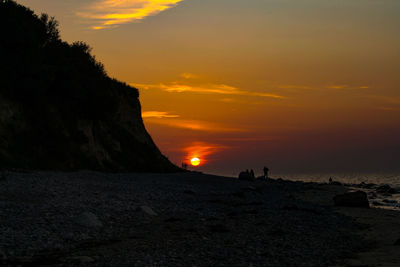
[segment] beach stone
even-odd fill
[[[299,208],[296,204],[292,203],[290,204],[286,204],[281,207],[281,209],[286,210],[299,210]]]
[[[245,192],[243,191],[237,191],[239,192],[235,192],[230,195],[241,198],[245,198]]]
[[[384,185],[380,186],[375,190],[379,193],[396,194],[399,192],[395,189],[386,184]]]
[[[196,192],[190,189],[187,189],[183,191],[183,193],[191,195],[195,195],[196,193]]]
[[[0,181],[6,181],[9,175],[10,174],[6,171],[4,171],[0,173]]]
[[[141,206],[140,209],[147,214],[151,216],[156,216],[159,215],[155,212],[154,212],[152,208],[148,206]]]
[[[373,201],[372,204],[376,206],[383,206],[383,204],[377,201]]]
[[[68,261],[83,263],[92,263],[96,261],[92,258],[88,256],[73,256],[75,257],[71,257],[67,258],[67,262]]]
[[[364,182],[362,182],[361,184],[360,182],[360,187],[367,189],[371,189],[376,187],[377,185],[373,183],[368,183],[368,184]]]
[[[81,233],[77,238],[80,240],[89,240],[90,238],[90,236],[86,233]]]
[[[383,201],[382,199],[382,202],[390,204],[395,204],[398,202],[395,200],[384,199]]]
[[[358,191],[354,192],[351,192],[343,194],[337,195],[333,198],[335,205],[335,206],[356,207],[363,207],[368,208],[369,206],[368,198],[366,193],[362,191]]]
[[[94,213],[90,212],[84,212],[78,216],[76,221],[79,225],[91,228],[98,228],[103,226],[103,224]]]
[[[223,224],[216,224],[214,225],[209,225],[207,226],[211,232],[218,233],[227,233],[231,231],[227,228],[227,226]]]
[[[351,267],[369,267],[369,265],[365,265],[361,260],[357,259],[350,259],[346,261],[346,266]]]
[[[267,234],[274,237],[278,236],[282,236],[285,235],[285,231],[280,227],[275,227]]]
[[[0,250],[0,260],[4,261],[7,260],[7,256],[4,251]]]
[[[164,222],[171,223],[180,222],[185,220],[183,218],[171,217],[165,220],[164,221]]]

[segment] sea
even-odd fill
[[[360,190],[367,193],[371,207],[388,209],[400,211],[400,171],[396,172],[341,172],[331,173],[327,172],[321,173],[312,172],[306,173],[288,173],[270,172],[270,178],[275,179],[281,178],[285,180],[296,181],[322,183],[329,183],[330,177],[334,181],[339,182],[347,186],[353,191]],[[377,192],[377,188],[383,185],[388,185],[399,193],[393,194]],[[233,173],[219,173],[218,175],[235,178],[238,176]],[[256,172],[256,177],[261,174]]]
[[[400,211],[400,172],[395,173],[393,172],[389,173],[385,172],[377,172],[375,173],[312,173],[290,174],[279,173],[271,175],[271,178],[281,178],[285,180],[322,183],[328,183],[330,178],[335,181],[348,185],[353,190],[361,190],[367,192],[371,207],[396,210]],[[388,185],[397,191],[397,194],[381,194],[376,192],[376,189],[382,185]],[[376,184],[371,188],[366,188],[359,185],[364,184]]]
[[[367,193],[371,207],[396,210],[400,211],[400,171],[398,172],[378,172],[370,173],[354,172],[332,173],[327,172],[323,173],[270,173],[270,178],[275,179],[281,178],[285,180],[309,182],[322,183],[329,183],[330,177],[333,180],[349,186],[352,191],[361,190]],[[376,191],[377,188],[383,185],[388,185],[397,191],[397,194],[383,194]],[[371,188],[367,188],[362,185],[367,185],[369,184]],[[234,177],[236,176],[231,174],[226,176]]]
[[[387,173],[381,172],[383,173],[309,173],[289,174],[279,173],[270,175],[273,177],[278,177],[287,180],[297,181],[312,182],[323,183],[329,181],[329,177],[336,181],[347,184],[359,184],[363,182],[366,183],[372,183],[380,185],[383,184],[387,184],[393,187],[400,187],[400,172],[396,173]]]

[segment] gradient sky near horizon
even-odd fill
[[[202,164],[194,169],[211,173],[236,176],[240,170],[253,168],[258,175],[266,164],[272,173],[293,172],[349,172],[392,171],[400,169],[400,0],[155,0],[19,0],[18,3],[28,6],[38,14],[44,12],[60,21],[61,37],[68,42],[83,40],[93,47],[93,52],[104,65],[109,75],[139,88],[144,120],[147,129],[162,152],[177,164],[196,156],[202,160]]]

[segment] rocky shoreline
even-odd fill
[[[112,174],[93,172],[60,173],[44,172],[18,173],[11,172],[0,177],[0,263],[5,266],[32,265],[67,266],[74,265],[115,266],[310,266],[345,265],[360,253],[367,253],[377,246],[374,240],[366,238],[365,232],[372,228],[370,224],[350,215],[355,211],[371,213],[378,209],[344,208],[334,207],[332,199],[337,194],[345,193],[349,188],[341,185],[294,182],[279,180],[257,181],[253,182],[196,173],[162,174]],[[396,211],[381,211],[391,213],[395,221],[399,218]]]

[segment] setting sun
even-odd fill
[[[196,157],[191,159],[191,163],[193,166],[197,166],[200,165],[201,162],[199,158]]]

